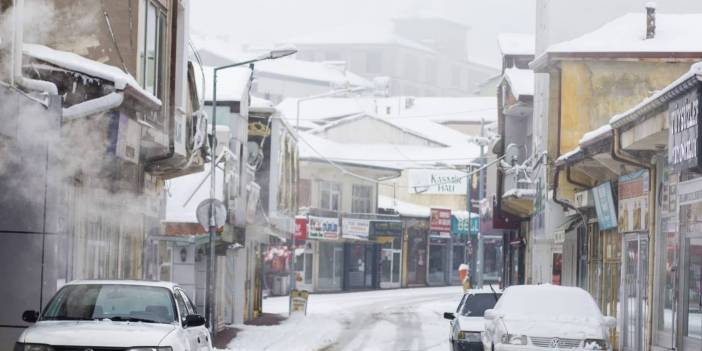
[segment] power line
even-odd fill
[[[403,119],[426,118],[434,117],[440,121],[442,116],[453,115],[457,115],[469,113],[478,112],[496,111],[496,108],[485,108],[481,109],[469,110],[443,113],[438,113],[418,115],[388,115],[376,116],[380,118],[397,119]],[[348,114],[340,116],[334,116],[315,118],[304,118],[300,117],[299,120],[304,121],[327,121],[333,119],[340,119],[349,116],[361,113],[369,113],[363,109],[362,107],[360,111],[354,111]],[[286,119],[292,119],[291,117]],[[480,122],[479,120],[474,122]]]

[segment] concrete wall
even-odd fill
[[[375,183],[347,174],[340,174],[339,170],[326,163],[311,162],[302,160],[300,168],[300,179],[311,181],[311,208],[321,208],[320,195],[320,181],[327,181],[340,183],[342,188],[340,212],[351,212],[352,206],[352,191],[353,185],[363,185],[372,187],[371,200],[371,211],[377,210],[377,188]],[[370,173],[354,167],[344,166],[347,170],[366,177],[379,177],[383,174],[387,176],[395,173],[391,171],[383,171],[382,173],[374,172]]]

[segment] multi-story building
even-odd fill
[[[6,285],[1,290],[3,314],[0,331],[0,349],[10,349],[25,324],[20,317],[23,310],[40,310],[50,296],[67,281],[78,279],[142,279],[154,277],[145,248],[149,236],[159,233],[163,184],[166,179],[193,172],[203,166],[204,148],[195,141],[206,137],[193,132],[201,119],[197,113],[199,104],[187,58],[186,41],[188,34],[188,1],[143,1],[134,2],[48,1],[0,2],[7,18],[14,16],[17,26],[14,37],[2,33],[0,86],[1,126],[3,175],[0,184],[4,198],[0,210],[4,214],[0,237]],[[43,16],[39,25],[38,13]]]

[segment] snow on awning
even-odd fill
[[[507,198],[512,197],[520,199],[524,198],[529,199],[535,198],[536,196],[536,190],[534,189],[520,189],[514,188],[516,189],[511,189],[507,191],[503,194],[503,198]]]
[[[557,158],[555,162],[556,166],[560,166],[566,164],[582,159],[584,156],[584,152],[579,146],[574,149],[564,154]]]
[[[503,79],[508,82],[515,98],[519,99],[523,97],[533,97],[534,93],[534,72],[531,70],[513,68],[509,68],[505,70],[505,73]]]
[[[24,43],[23,48],[23,54],[65,69],[112,82],[117,90],[130,90],[135,92],[138,96],[143,98],[157,108],[161,106],[161,101],[153,95],[142,88],[132,76],[116,67],[95,61],[70,52],[59,51],[42,45]]]
[[[612,136],[612,128],[610,124],[606,124],[592,131],[585,133],[579,142],[581,147],[585,147],[594,143],[595,142]]]

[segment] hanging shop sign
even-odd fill
[[[307,231],[309,239],[329,239],[334,240],[339,239],[339,233],[340,235],[339,226],[339,218],[334,218],[309,216],[308,223],[308,229]]]
[[[668,162],[670,166],[676,170],[700,169],[700,145],[699,140],[701,123],[700,122],[700,93],[698,89],[694,90],[677,99],[670,102],[668,106],[669,139],[668,146]]]
[[[402,222],[398,221],[372,221],[370,229],[370,239],[375,240],[380,237],[402,237],[403,233],[403,226]]]
[[[445,195],[466,195],[468,188],[468,176],[463,172],[454,170],[436,169],[414,169],[408,171],[408,189],[410,194]]]
[[[296,217],[295,220],[295,240],[307,240],[308,236],[307,227],[307,218],[305,217]]]
[[[437,234],[449,236],[451,231],[451,209],[439,209],[431,208],[430,227],[430,232],[437,233]]]
[[[595,205],[598,221],[599,230],[607,230],[617,227],[617,216],[612,193],[612,187],[610,182],[606,182],[592,189]]]
[[[619,232],[623,232],[642,231],[647,229],[648,219],[649,213],[648,209],[649,187],[649,174],[647,170],[643,170],[620,177],[618,189],[619,205]]]
[[[362,219],[342,218],[342,237],[346,239],[367,240],[369,239],[370,225],[370,221]]]
[[[451,232],[455,235],[458,236],[477,235],[479,231],[480,227],[480,219],[478,215],[473,215],[470,219],[463,217],[452,216],[452,228]]]

